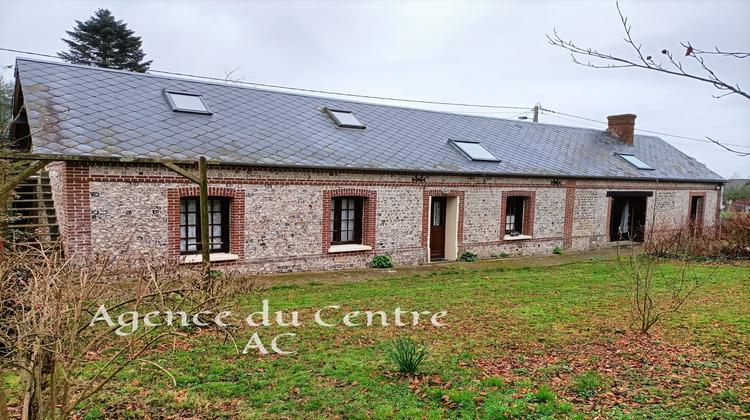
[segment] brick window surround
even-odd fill
[[[505,238],[506,213],[508,197],[524,197],[522,229],[521,231],[523,236],[534,236],[533,232],[535,209],[535,191],[503,191],[501,195],[500,233],[500,242],[508,241]]]
[[[208,186],[208,195],[212,197],[225,197],[230,199],[229,220],[229,236],[230,242],[229,253],[239,255],[239,261],[244,260],[245,224],[245,190],[223,187]],[[198,186],[190,187],[167,188],[168,248],[168,254],[170,258],[180,258],[180,198],[200,196],[200,190]]]
[[[697,210],[697,218],[695,228],[699,231],[703,228],[705,215],[704,211],[706,207],[706,192],[691,192],[689,195],[687,218],[688,222],[692,219],[690,218],[692,211],[692,203],[694,197],[701,197]]]
[[[360,197],[363,199],[362,210],[362,232],[361,245],[366,245],[375,249],[376,227],[377,191],[354,188],[348,188],[346,189],[324,190],[323,195],[322,218],[322,236],[321,241],[323,254],[328,254],[331,243],[331,212],[332,198],[348,196],[353,197]]]

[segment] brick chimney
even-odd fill
[[[632,114],[623,114],[621,115],[616,115],[608,116],[608,131],[613,134],[626,144],[632,146],[634,137],[634,130],[636,115]]]

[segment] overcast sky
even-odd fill
[[[624,34],[614,1],[359,1],[355,0],[257,1],[79,1],[3,0],[0,18],[0,47],[54,55],[66,47],[61,40],[78,20],[87,20],[97,8],[108,8],[142,39],[146,58],[153,61],[152,69],[217,77],[237,68],[232,76],[250,82],[374,96],[532,108],[538,102],[546,109],[604,122],[608,114],[637,113],[636,128],[701,139],[707,136],[750,153],[750,100],[735,95],[714,99],[720,92],[708,84],[637,69],[596,70],[573,64],[567,51],[549,44],[546,38],[555,28],[564,39],[616,55],[633,56],[633,52],[622,40]],[[661,49],[670,49],[691,70],[696,68],[679,43],[688,41],[702,49],[750,51],[750,1],[646,1],[622,0],[620,6],[632,26],[632,36],[643,45],[643,52],[659,59]],[[724,177],[750,177],[750,157],[740,157],[707,142],[660,136]],[[750,92],[750,59],[707,57],[706,62],[722,78]],[[527,111],[409,104],[405,106],[515,119]],[[539,121],[543,123],[606,128],[604,124],[543,112]],[[19,54],[0,51],[0,66],[12,65]],[[3,70],[4,79],[12,78],[12,70]]]

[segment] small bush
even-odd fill
[[[499,254],[492,254],[491,257],[496,258],[506,258],[510,255],[506,253],[501,253]]]
[[[721,237],[723,241],[720,251],[724,255],[731,258],[746,257],[750,256],[750,213],[730,213],[727,217],[722,220],[721,231]]]
[[[373,257],[371,265],[372,268],[390,268],[395,266],[391,259],[391,255],[377,255]]]
[[[401,337],[393,340],[385,345],[385,349],[386,353],[391,360],[395,363],[398,368],[399,372],[407,374],[414,374],[418,371],[420,366],[427,357],[428,344],[417,342],[407,337]]]
[[[600,373],[595,371],[588,371],[583,374],[576,377],[573,383],[573,388],[580,397],[585,398],[590,398],[596,395],[597,391],[603,387],[604,383],[604,379]]]
[[[554,253],[552,254],[563,254],[563,250],[562,248],[558,246],[559,247],[555,247],[552,252]]]
[[[462,262],[473,262],[477,261],[477,254],[470,252],[467,251],[462,254],[457,260],[457,261]]]

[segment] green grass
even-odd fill
[[[419,370],[421,365],[427,357],[428,347],[426,344],[417,342],[408,337],[399,337],[386,344],[385,349],[386,353],[391,360],[397,367],[400,373],[415,375]]]
[[[133,364],[105,388],[105,393],[83,410],[85,418],[142,418],[148,415],[177,415],[202,418],[383,418],[585,418],[599,411],[609,418],[740,418],[750,411],[750,397],[739,381],[750,377],[750,324],[750,282],[747,267],[723,266],[682,310],[654,328],[650,337],[641,337],[627,331],[629,313],[627,291],[613,280],[611,262],[593,261],[548,267],[472,270],[465,269],[347,283],[327,281],[325,272],[314,281],[291,285],[279,284],[258,295],[247,296],[233,323],[239,324],[245,316],[262,308],[261,300],[268,299],[272,320],[276,311],[282,311],[286,322],[296,310],[303,325],[296,327],[240,327],[233,333],[240,351],[256,331],[269,351],[272,338],[289,331],[297,335],[278,339],[281,349],[296,352],[288,355],[237,354],[231,341],[208,330],[198,330],[172,347],[148,355],[175,376],[177,389],[166,374],[150,364]],[[430,344],[430,356],[416,376],[402,376],[383,350],[383,344],[403,335]],[[389,326],[343,326],[343,316],[352,311],[362,312],[355,321],[366,322],[365,311],[386,311]],[[431,312],[412,327],[410,313],[401,316],[408,326],[394,326],[394,309]],[[340,305],[322,312],[324,321],[339,325],[326,328],[314,322],[316,310],[331,305]],[[437,311],[447,311],[444,328],[432,325],[429,318]],[[699,272],[708,273],[709,267],[699,267]]]
[[[572,386],[576,393],[583,398],[590,398],[595,396],[597,392],[603,388],[605,384],[605,380],[599,372],[593,371],[588,371],[575,377]]]

